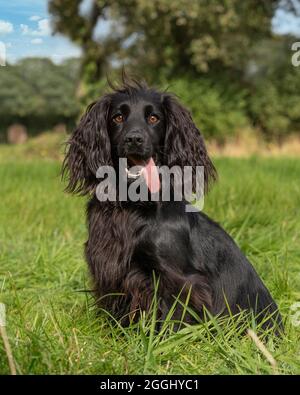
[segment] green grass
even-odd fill
[[[87,268],[83,257],[83,244],[86,238],[84,199],[65,195],[59,177],[59,163],[51,160],[15,160],[7,151],[0,162],[0,301],[7,305],[7,329],[18,374],[134,374],[146,373],[175,374],[273,374],[273,369],[252,341],[246,336],[242,336],[234,320],[212,321],[186,328],[175,334],[168,331],[168,324],[160,334],[153,333],[155,315],[127,329],[123,329],[103,314],[97,317],[92,298],[87,294],[80,291],[89,287]],[[206,199],[204,211],[220,223],[235,239],[250,259],[278,303],[286,324],[286,333],[276,346],[271,336],[266,342],[266,346],[278,363],[277,372],[283,374],[300,374],[299,327],[291,325],[290,306],[300,299],[300,280],[299,276],[300,260],[300,159],[223,159],[215,160],[219,172],[220,180]],[[0,374],[9,374],[9,369],[1,338],[0,341]]]

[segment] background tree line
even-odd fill
[[[54,65],[48,60],[25,60],[8,68],[9,72],[0,74],[0,99],[1,103],[0,114],[3,126],[16,118],[29,126],[44,124],[50,127],[58,121],[73,123],[87,103],[100,96],[105,88],[107,74],[112,79],[119,79],[121,69],[124,65],[129,73],[146,79],[150,84],[173,91],[189,106],[197,123],[207,136],[215,138],[220,142],[244,129],[258,129],[267,139],[281,139],[290,133],[300,132],[300,69],[291,65],[291,43],[298,40],[292,36],[280,36],[273,33],[272,20],[276,11],[280,8],[295,14],[300,11],[300,0],[151,0],[126,0],[122,1],[102,0],[49,0],[49,11],[52,17],[53,30],[66,36],[82,48],[82,57],[79,63],[71,60],[59,66]],[[106,26],[106,33],[103,32],[102,26]]]
[[[300,11],[300,2],[296,0],[171,0],[127,0],[123,1],[101,0],[91,0],[89,9],[82,12],[82,0],[49,0],[49,10],[53,17],[53,24],[55,31],[62,33],[81,46],[83,53],[81,75],[83,100],[87,102],[101,94],[105,74],[114,67],[119,74],[118,66],[123,65],[134,74],[145,77],[149,83],[164,87],[168,86],[180,96],[190,107],[194,116],[207,135],[221,140],[247,126],[259,128],[268,138],[280,138],[289,133],[300,130],[300,102],[298,96],[300,89],[300,69],[291,66],[291,44],[296,38],[289,36],[276,36],[272,31],[272,20],[276,11],[280,8],[295,14]],[[100,35],[98,31],[103,21],[109,21],[110,27],[109,34]]]
[[[31,135],[50,129],[60,123],[64,123],[68,126],[72,127],[77,117],[80,110],[76,92],[78,84],[79,72],[79,61],[75,59],[71,59],[59,65],[54,65],[50,59],[27,58],[29,59],[24,59],[13,65],[8,65],[0,70],[0,141],[5,140],[6,129],[12,124],[19,123],[25,126]]]

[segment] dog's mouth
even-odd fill
[[[160,182],[158,170],[153,158],[144,159],[134,155],[131,155],[127,157],[128,162],[128,166],[125,170],[129,179],[138,179],[141,175],[144,178],[148,188],[151,193],[155,193],[159,191],[160,187]]]
[[[125,169],[128,178],[136,179],[140,177],[141,176],[144,169],[148,164],[152,158],[144,159],[141,158],[135,155],[131,155],[127,157],[127,168]]]

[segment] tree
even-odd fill
[[[90,0],[91,6],[89,10],[82,12],[83,0],[49,0],[49,9],[53,17],[53,30],[67,36],[82,48],[81,95],[85,104],[101,94],[106,73],[113,77],[114,70],[118,73],[122,64],[135,75],[145,77],[148,82],[155,85],[171,85],[193,112],[194,116],[204,128],[206,134],[223,140],[229,135],[248,124],[257,126],[269,136],[279,136],[300,128],[300,120],[298,116],[298,103],[299,71],[290,67],[290,42],[275,35],[272,31],[272,19],[277,9],[281,8],[296,14],[300,9],[300,0],[294,0],[128,0],[120,1]],[[109,21],[110,29],[108,35],[99,35],[99,27],[105,21]]]
[[[151,80],[155,80],[158,73],[168,78],[188,74],[196,75],[200,73],[230,69],[234,75],[241,75],[252,49],[259,39],[271,37],[271,22],[277,7],[283,7],[293,10],[294,0],[269,0],[265,1],[257,0],[242,1],[238,0],[137,0],[115,1],[93,0],[90,10],[84,14],[80,11],[82,0],[49,0],[49,10],[53,17],[54,30],[66,35],[74,42],[80,45],[83,51],[83,74],[87,82],[93,83],[103,77],[111,64],[127,64],[136,71],[146,73]],[[95,32],[103,20],[109,20],[111,24],[110,34],[100,38]]]
[[[78,78],[79,65],[77,60],[69,60],[60,65],[55,65],[48,59],[40,59],[28,58],[20,61],[14,65],[8,65],[0,71],[0,100],[1,104],[0,108],[1,128],[4,129],[12,123],[19,122],[29,127],[31,132],[37,131],[41,129],[49,128],[60,122],[73,122],[78,115],[79,108],[76,96],[76,90]]]

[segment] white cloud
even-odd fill
[[[13,24],[7,21],[1,20],[0,21],[0,34],[5,34],[13,32],[14,28],[13,30]]]
[[[44,41],[40,38],[34,38],[36,39],[32,39],[31,42],[31,43],[35,45],[42,44],[43,42]]]
[[[30,30],[28,26],[29,25],[21,24],[20,27],[23,35],[29,34]]]
[[[20,26],[21,30],[23,35],[40,36],[46,36],[50,35],[51,32],[49,20],[45,18],[38,21],[38,28],[35,30],[31,29],[28,25],[22,24]]]
[[[49,19],[42,19],[38,21],[38,30],[32,32],[33,35],[45,36],[50,34],[51,32],[50,26]]]
[[[28,19],[31,21],[39,21],[37,20],[43,19],[39,16],[35,15],[32,16]]]

